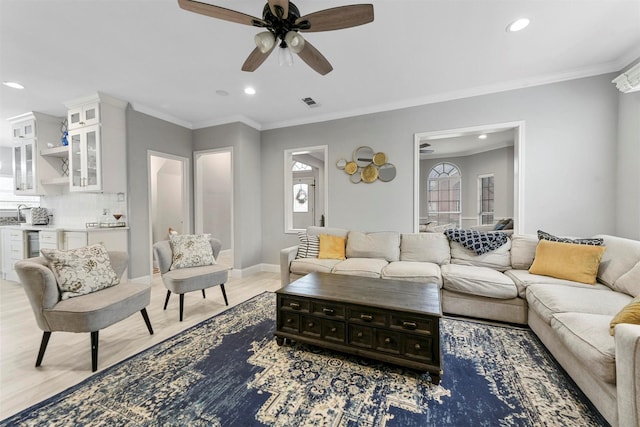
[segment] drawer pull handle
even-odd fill
[[[292,318],[288,318],[287,320],[286,318],[286,322],[289,324],[290,324],[294,321],[293,320]]]
[[[403,328],[411,330],[415,330],[417,328],[417,324],[415,322],[411,322],[403,321],[402,326],[403,324]]]
[[[337,330],[337,328],[335,327],[333,327],[329,330],[333,333],[335,333]]]
[[[365,314],[361,314],[360,317],[360,319],[367,322],[371,322],[373,320],[373,316],[371,315]]]
[[[295,310],[299,310],[300,308],[300,304],[293,302],[292,302],[289,304],[291,308]]]
[[[421,350],[421,348],[420,344],[415,344],[414,348],[417,350]]]
[[[390,344],[391,343],[391,339],[390,337],[386,337],[384,341],[386,344]]]
[[[336,312],[333,309],[329,308],[323,308],[323,312],[328,315],[332,315]]]
[[[313,322],[309,322],[308,325],[308,327],[312,328],[314,325],[314,323]]]
[[[363,337],[363,333],[362,332],[358,332],[357,335],[358,338],[362,338]]]

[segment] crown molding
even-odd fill
[[[236,115],[232,116],[195,123],[193,129],[197,129],[216,126],[227,124],[240,122],[259,131],[264,130],[264,128],[262,124],[243,115]]]
[[[633,92],[640,91],[640,62],[624,72],[614,79],[613,78],[612,83],[615,83],[617,88],[623,93],[629,93]]]
[[[180,126],[190,129],[194,128],[192,123],[175,117],[170,115],[153,109],[141,104],[132,102],[130,104],[134,110],[148,115]]]

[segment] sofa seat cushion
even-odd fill
[[[374,258],[349,258],[343,261],[342,261],[335,265],[332,271],[333,273],[338,274],[352,275],[365,277],[380,278],[382,269],[388,264],[387,260]]]
[[[557,313],[573,312],[608,315],[610,319],[632,300],[631,296],[608,289],[599,289],[560,285],[540,284],[532,284],[527,287],[526,298],[530,308],[536,312],[546,323],[550,324],[552,316]]]
[[[382,278],[386,279],[405,280],[433,283],[437,283],[441,289],[442,283],[441,270],[439,265],[431,262],[420,262],[398,261],[390,263],[382,269]]]
[[[476,255],[476,253],[466,248],[459,243],[452,241],[450,242],[451,254],[451,263],[454,264],[466,265],[492,268],[500,271],[504,271],[511,268],[511,259],[510,254],[511,244],[511,240],[507,238],[507,242],[496,250],[480,255]]]
[[[577,359],[595,376],[610,384],[616,384],[615,340],[609,333],[609,323],[611,319],[610,315],[568,312],[554,314],[551,319],[551,327],[560,339]]]
[[[291,261],[290,272],[295,274],[304,275],[314,272],[320,272],[331,273],[335,265],[341,262],[341,260],[335,259],[302,258]]]
[[[443,281],[443,287],[448,290],[462,293],[499,299],[509,299],[517,297],[517,288],[513,281],[503,273],[487,267],[479,267],[451,264],[441,266]]]
[[[590,289],[597,289],[606,290],[609,288],[603,284],[597,283],[594,285],[571,281],[569,280],[559,279],[548,276],[532,274],[527,270],[507,270],[504,274],[511,278],[517,286],[519,295],[520,297],[525,298],[525,292],[527,287],[533,284],[546,284],[553,285],[572,286]]]

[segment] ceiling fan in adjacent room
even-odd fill
[[[280,47],[280,63],[290,65],[292,59],[291,52],[295,53],[313,69],[322,75],[329,73],[333,68],[322,54],[299,34],[299,32],[317,32],[343,29],[366,24],[374,20],[373,4],[360,4],[343,6],[327,9],[301,16],[297,7],[288,0],[269,0],[264,7],[261,19],[239,12],[221,7],[193,0],[178,0],[179,5],[182,9],[215,18],[237,23],[267,29],[255,36],[256,47],[251,53],[242,66],[243,71],[254,71],[263,63],[276,46]]]
[[[430,154],[434,153],[435,150],[428,147],[431,147],[431,144],[425,142],[420,144],[419,149],[420,154]]]

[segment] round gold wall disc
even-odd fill
[[[349,174],[349,175],[353,175],[358,169],[358,167],[356,163],[352,161],[351,161],[347,163],[344,168],[345,172]]]
[[[378,170],[375,166],[371,165],[369,165],[362,170],[362,180],[366,183],[370,183],[375,181],[378,177]]]
[[[378,166],[380,166],[386,163],[387,162],[387,158],[386,154],[382,152],[378,152],[377,154],[376,152],[373,158],[373,163]]]

